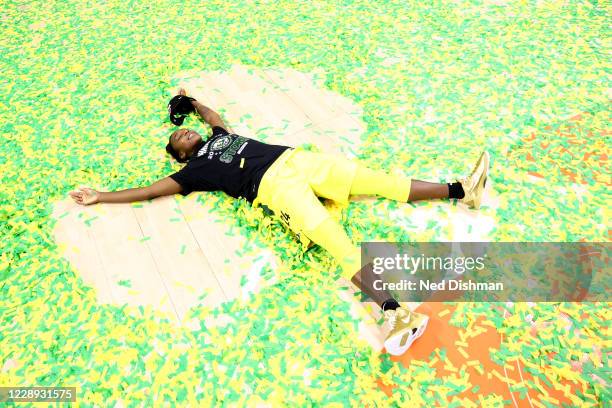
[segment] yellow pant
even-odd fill
[[[410,180],[404,177],[392,176],[384,172],[371,170],[357,162],[338,155],[306,151],[296,148],[284,152],[265,173],[260,183],[254,205],[265,205],[297,234],[298,238],[302,235],[327,250],[341,265],[344,277],[350,279],[358,271],[360,262],[360,249],[352,243],[341,226],[333,219],[318,197],[329,199],[344,204],[348,202],[350,195],[361,194],[376,194],[395,200],[407,202],[410,191]]]

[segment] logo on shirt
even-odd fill
[[[219,159],[222,162],[227,163],[231,163],[231,162],[238,151],[242,151],[242,147],[248,143],[247,138],[241,136],[237,136],[233,141],[230,147],[225,151],[223,153]]]
[[[212,151],[216,151],[224,149],[231,143],[232,139],[230,136],[222,136],[216,140],[211,144],[210,148]]]
[[[215,138],[206,142],[199,150],[197,153],[197,158],[206,154],[209,161],[218,156],[220,161],[224,163],[231,163],[236,155],[239,155],[244,149],[248,143],[248,139],[244,137],[233,134],[229,134]]]

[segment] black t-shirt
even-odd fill
[[[285,150],[291,147],[285,146],[268,144],[252,139],[229,133],[221,127],[213,127],[212,136],[198,145],[186,165],[179,171],[169,176],[182,186],[182,195],[186,195],[193,191],[222,191],[235,198],[245,197],[251,203],[256,196],[259,184],[265,172],[270,166]]]

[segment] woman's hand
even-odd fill
[[[187,96],[187,93],[185,89],[183,88],[179,88],[178,95]],[[190,100],[191,105],[195,107],[195,104],[196,100],[192,98]]]
[[[77,203],[81,205],[89,205],[94,204],[99,202],[100,197],[100,193],[93,189],[86,187],[81,187],[77,190],[72,191],[68,194],[73,198],[73,200]]]

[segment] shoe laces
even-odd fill
[[[469,190],[472,186],[474,183],[473,176],[469,175],[459,179],[458,181],[461,183],[464,190],[465,191]]]
[[[394,329],[397,321],[397,313],[392,313],[391,315],[390,313],[389,319],[388,321],[391,329]]]
[[[392,311],[388,311],[388,322],[391,329],[394,329],[397,323],[398,319],[403,318],[400,315],[399,309],[397,309]],[[406,317],[410,318],[410,313]]]

